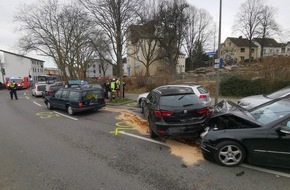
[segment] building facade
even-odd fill
[[[99,59],[93,59],[92,62],[87,70],[86,76],[89,78],[97,78],[106,76],[109,77],[113,76],[113,66],[110,64],[106,62]]]
[[[249,40],[240,36],[239,38],[230,37],[226,38],[226,39],[222,45],[221,43],[221,57],[223,57],[229,54],[235,55],[235,59],[236,58],[238,62],[243,62],[247,60],[249,60],[249,50],[250,52],[249,45]],[[251,44],[252,48],[251,49],[252,55],[251,59],[254,60],[258,58],[258,46],[253,43]]]
[[[44,68],[43,70],[44,65],[44,61],[36,59],[22,55],[10,52],[4,50],[0,50],[1,67],[1,71],[2,77],[0,77],[0,81],[5,84],[5,78],[14,77],[28,77],[30,74],[34,81],[36,81],[37,77],[37,76],[45,74],[44,73]]]

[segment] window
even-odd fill
[[[62,90],[59,90],[59,91],[55,93],[55,97],[58,98],[61,96],[62,92]]]
[[[240,57],[241,61],[244,61],[245,57],[244,59],[244,56],[242,56]]]
[[[245,52],[245,48],[241,48],[240,51],[241,52]]]
[[[255,51],[255,49],[252,48],[251,51],[253,54]]]
[[[61,95],[61,98],[65,98],[64,99],[68,97],[69,91],[66,90],[65,89]]]
[[[79,97],[80,93],[78,92],[71,91],[69,95],[69,100],[74,101],[78,101],[80,96]]]

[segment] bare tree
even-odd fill
[[[126,40],[126,35],[128,28],[131,24],[135,23],[137,18],[140,7],[143,1],[141,0],[79,0],[80,3],[84,5],[87,10],[91,13],[95,20],[97,25],[100,27],[104,34],[106,34],[111,43],[114,54],[111,60],[115,60],[117,65],[117,76],[120,77],[121,85],[121,95],[123,92],[123,68],[122,57],[125,53],[124,48]]]
[[[169,68],[171,74],[175,75],[176,71],[176,67],[180,53],[182,42],[185,36],[184,29],[186,27],[186,23],[188,18],[185,13],[185,9],[189,6],[184,0],[161,0],[158,8],[158,13],[155,17],[155,20],[159,20],[158,33],[160,33],[159,42],[162,52],[162,56],[165,62],[166,66],[165,68]]]
[[[26,51],[35,51],[46,56],[52,57],[58,67],[62,72],[64,81],[68,82],[68,76],[67,69],[71,77],[78,77],[75,72],[81,68],[88,68],[86,65],[92,53],[92,48],[89,48],[90,46],[86,37],[90,32],[90,21],[87,16],[87,14],[76,5],[74,4],[69,5],[61,4],[56,0],[50,0],[46,1],[42,1],[36,5],[35,4],[25,5],[21,6],[18,13],[15,17],[15,21],[19,22],[20,29],[22,36],[20,39],[20,46]],[[81,70],[85,73],[84,69]]]
[[[195,64],[196,65],[201,62],[204,60],[202,60],[204,52],[204,47],[206,47],[208,42],[213,40],[213,38],[215,31],[215,26],[213,22],[212,23],[213,18],[212,17],[207,11],[203,9],[199,9],[193,6],[189,6],[186,10],[186,14],[188,15],[188,19],[186,27],[184,29],[185,33],[184,48],[188,56],[189,60],[189,69],[193,69]]]
[[[267,5],[263,7],[260,17],[260,24],[258,28],[259,36],[262,37],[261,52],[261,59],[263,56],[263,52],[265,40],[268,37],[280,32],[280,28],[275,19],[276,9]]]
[[[129,37],[128,41],[129,41],[128,45],[132,47],[128,52],[128,56],[138,60],[142,64],[145,66],[146,70],[145,75],[150,77],[150,71],[149,69],[152,64],[156,63],[156,61],[160,60],[161,56],[160,55],[161,53],[159,45],[159,35],[157,31],[158,23],[159,20],[154,20],[154,15],[157,15],[156,11],[157,7],[155,1],[148,0],[144,2],[143,7],[139,13],[140,21],[138,25],[131,25],[128,36]]]
[[[252,42],[254,37],[258,35],[258,28],[261,23],[261,18],[260,20],[263,10],[263,0],[246,0],[246,2],[242,3],[239,11],[236,17],[235,24],[234,22],[233,29],[234,31],[243,35],[248,39],[249,43],[248,42],[249,52],[249,59],[251,62],[252,56],[252,50],[253,44]]]

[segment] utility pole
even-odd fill
[[[3,64],[0,56],[0,65],[1,69],[2,79],[3,83],[1,84],[5,84],[4,78],[5,72],[4,67],[3,69]]]
[[[218,44],[218,58],[220,61],[221,57],[220,59],[221,53],[221,27],[222,11],[222,0],[220,0],[219,15],[219,27]],[[220,69],[218,66],[216,69],[216,81],[215,102],[215,106],[218,102],[219,91],[220,85]]]

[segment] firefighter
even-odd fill
[[[116,96],[119,97],[120,97],[120,79],[118,78],[115,83],[116,85]]]
[[[13,100],[13,94],[15,98],[17,100],[18,100],[17,93],[17,85],[14,80],[10,85],[9,87],[11,100]]]
[[[115,99],[116,89],[116,80],[117,79],[113,78],[110,84],[110,89],[111,91],[110,96],[110,100]]]

